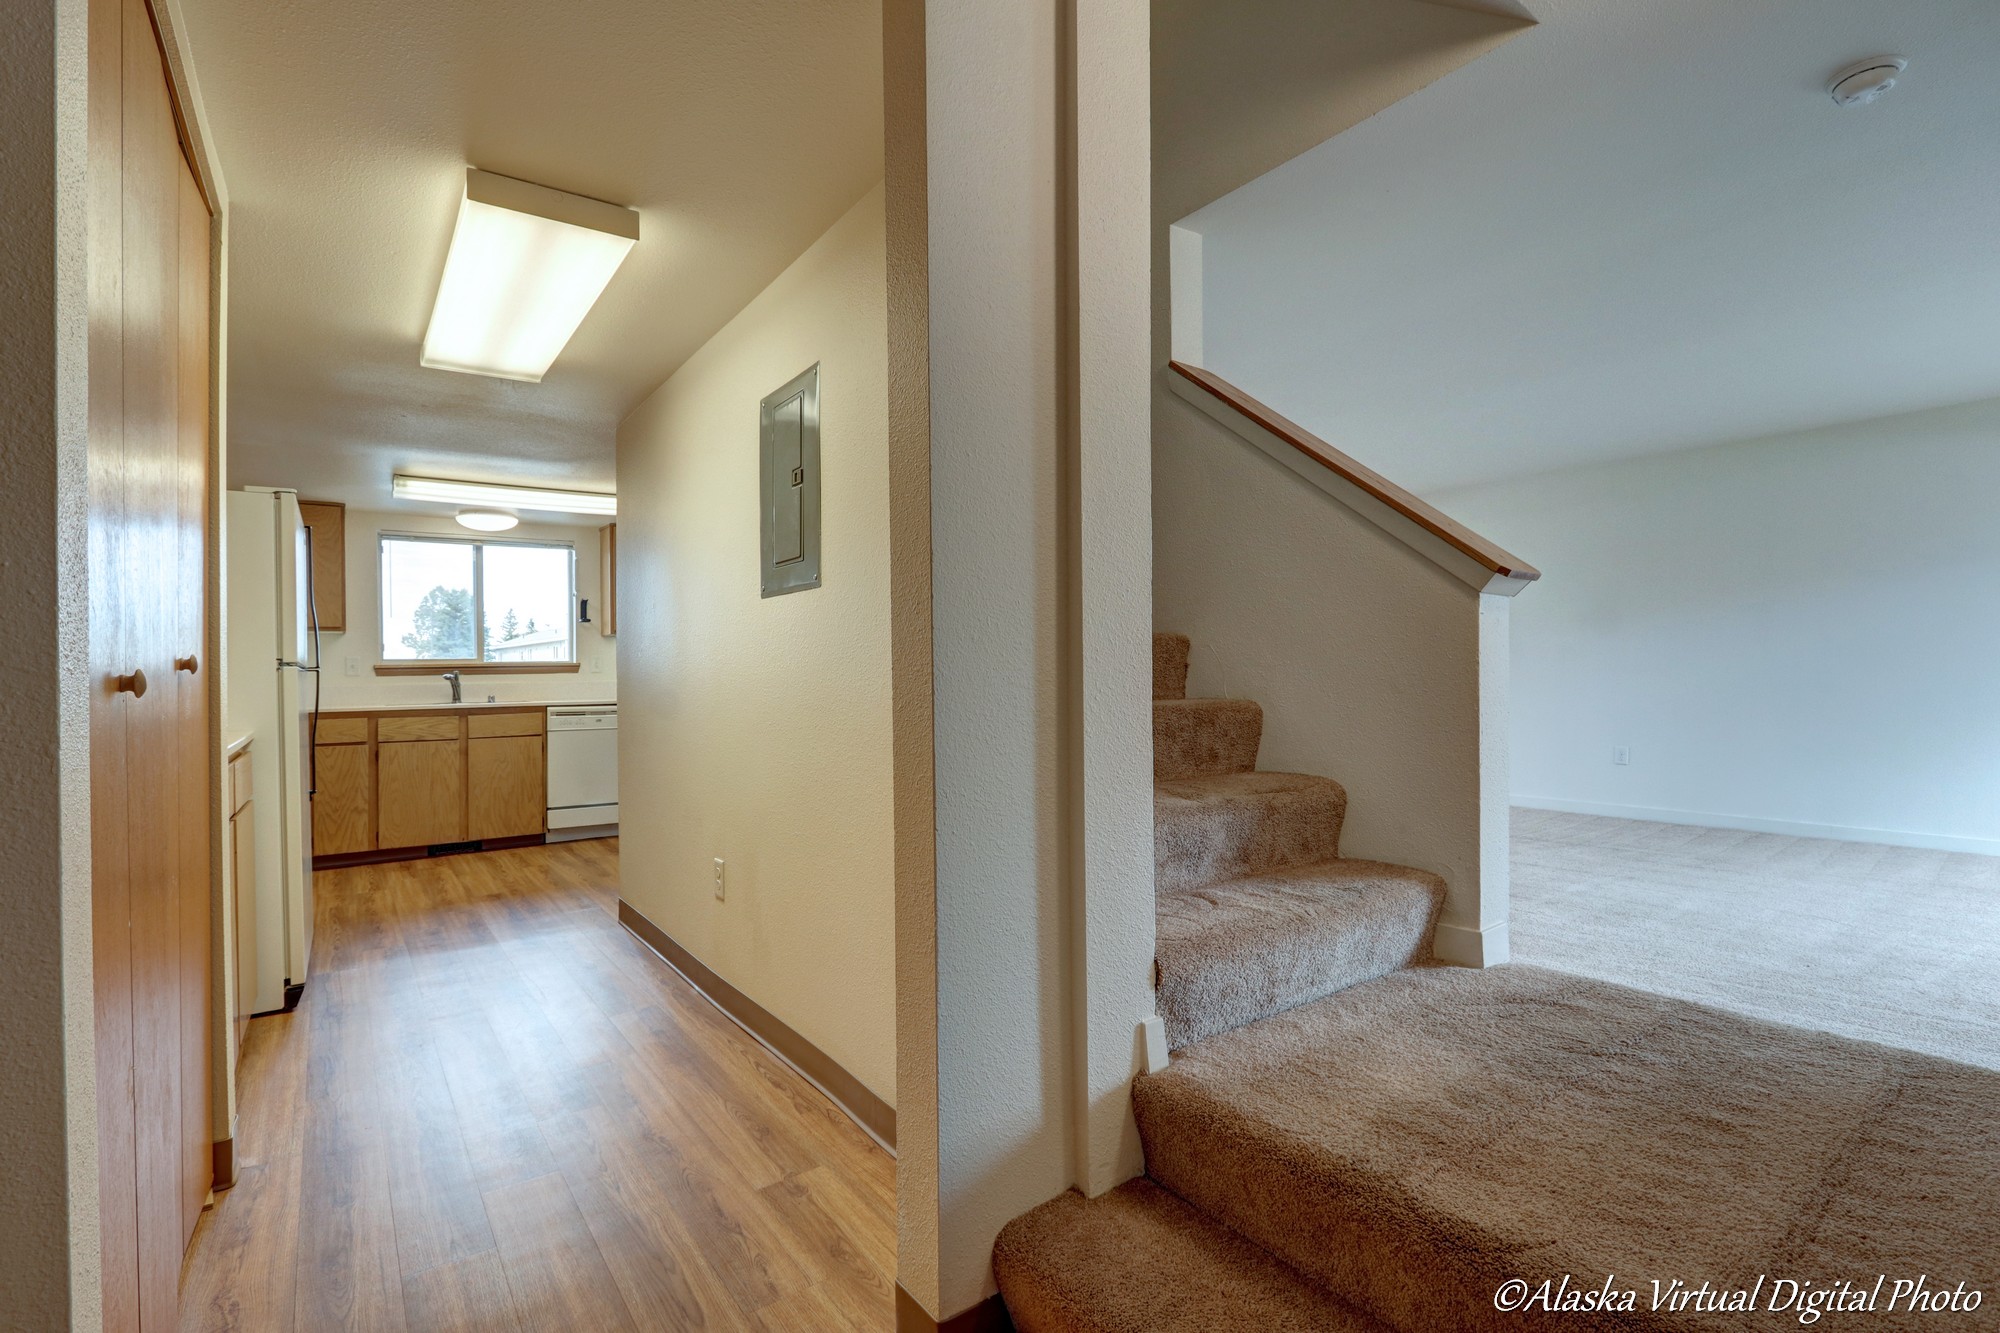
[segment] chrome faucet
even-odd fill
[[[451,685],[451,702],[456,703],[462,702],[461,689],[461,679],[460,672],[456,670],[443,672],[441,677]]]

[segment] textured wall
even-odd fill
[[[884,196],[875,188],[625,419],[619,431],[622,895],[711,968],[809,1040],[891,1104],[896,1099]],[[821,369],[822,588],[766,599],[760,598],[759,400],[816,362]],[[726,860],[727,900],[713,898],[712,860]]]
[[[1061,386],[1058,326],[1063,258],[1059,242],[1059,4],[1043,0],[964,6],[932,2],[927,6],[928,250],[933,664],[935,676],[936,908],[938,1315],[956,1315],[991,1292],[990,1238],[1012,1217],[1072,1183],[1070,1113],[1072,1047],[1064,822]]]
[[[1076,1183],[1094,1196],[1143,1171],[1143,1154],[1130,1109],[1130,1083],[1137,1070],[1134,1028],[1155,1009],[1151,697],[1152,567],[1151,465],[1150,14],[1146,0],[1104,0],[1073,9],[1075,174],[1074,239],[1076,334],[1074,478],[1075,567],[1073,596],[1079,724],[1073,741],[1077,864],[1076,900],[1078,1086],[1073,1114],[1080,1133]]]
[[[1518,599],[1513,628],[1514,795],[1520,803],[1634,817],[2000,853],[2000,714],[1992,685],[2000,638],[1993,591],[2000,578],[2000,533],[1991,516],[2000,484],[2000,399],[1985,402],[1544,475],[1442,496],[1447,510],[1542,565],[1544,580]],[[1629,748],[1630,764],[1613,763],[1615,746]]]
[[[27,1329],[93,1327],[98,1319],[96,1130],[91,956],[86,541],[86,313],[84,204],[86,8],[79,0],[37,0],[13,8],[0,31],[0,106],[10,130],[0,141],[0,192],[9,201],[10,235],[0,254],[0,289],[9,317],[0,323],[0,441],[0,530],[7,534],[0,564],[0,603],[10,627],[0,661],[0,863],[6,870],[0,889],[0,1197],[8,1201],[9,1221],[0,1238],[0,1327]]]
[[[1322,774],[1342,782],[1350,795],[1341,853],[1413,865],[1444,875],[1451,893],[1442,919],[1447,926],[1505,926],[1505,869],[1482,841],[1481,774],[1496,766],[1482,753],[1481,638],[1505,629],[1481,626],[1482,613],[1505,624],[1505,600],[1482,595],[1173,395],[1158,396],[1154,423],[1155,617],[1159,628],[1193,637],[1189,694],[1254,699],[1266,710],[1260,768]],[[1487,698],[1488,715],[1505,701]],[[1488,744],[1505,733],[1489,727]]]

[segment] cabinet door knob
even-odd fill
[[[177,671],[185,671],[192,675],[198,672],[199,666],[196,655],[191,654],[185,657],[175,659],[174,666]]]
[[[118,676],[115,682],[117,691],[131,694],[136,698],[141,697],[145,694],[147,687],[146,677],[142,669],[135,669],[131,674]]]

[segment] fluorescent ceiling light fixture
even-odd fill
[[[392,495],[395,499],[464,505],[487,508],[495,507],[598,516],[616,516],[616,494],[450,480],[397,474],[392,477]]]
[[[487,532],[508,531],[519,524],[518,516],[497,510],[470,509],[459,511],[454,518],[459,525],[472,530]]]
[[[639,235],[639,214],[633,210],[470,168],[421,358],[422,366],[531,382],[540,382],[632,248]]]

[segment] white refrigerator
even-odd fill
[[[313,911],[310,797],[319,682],[318,623],[312,602],[310,532],[301,520],[296,491],[254,487],[226,494],[227,658],[226,714],[233,729],[250,731],[256,891],[244,924],[255,948],[253,1014],[295,1008],[308,978]]]

